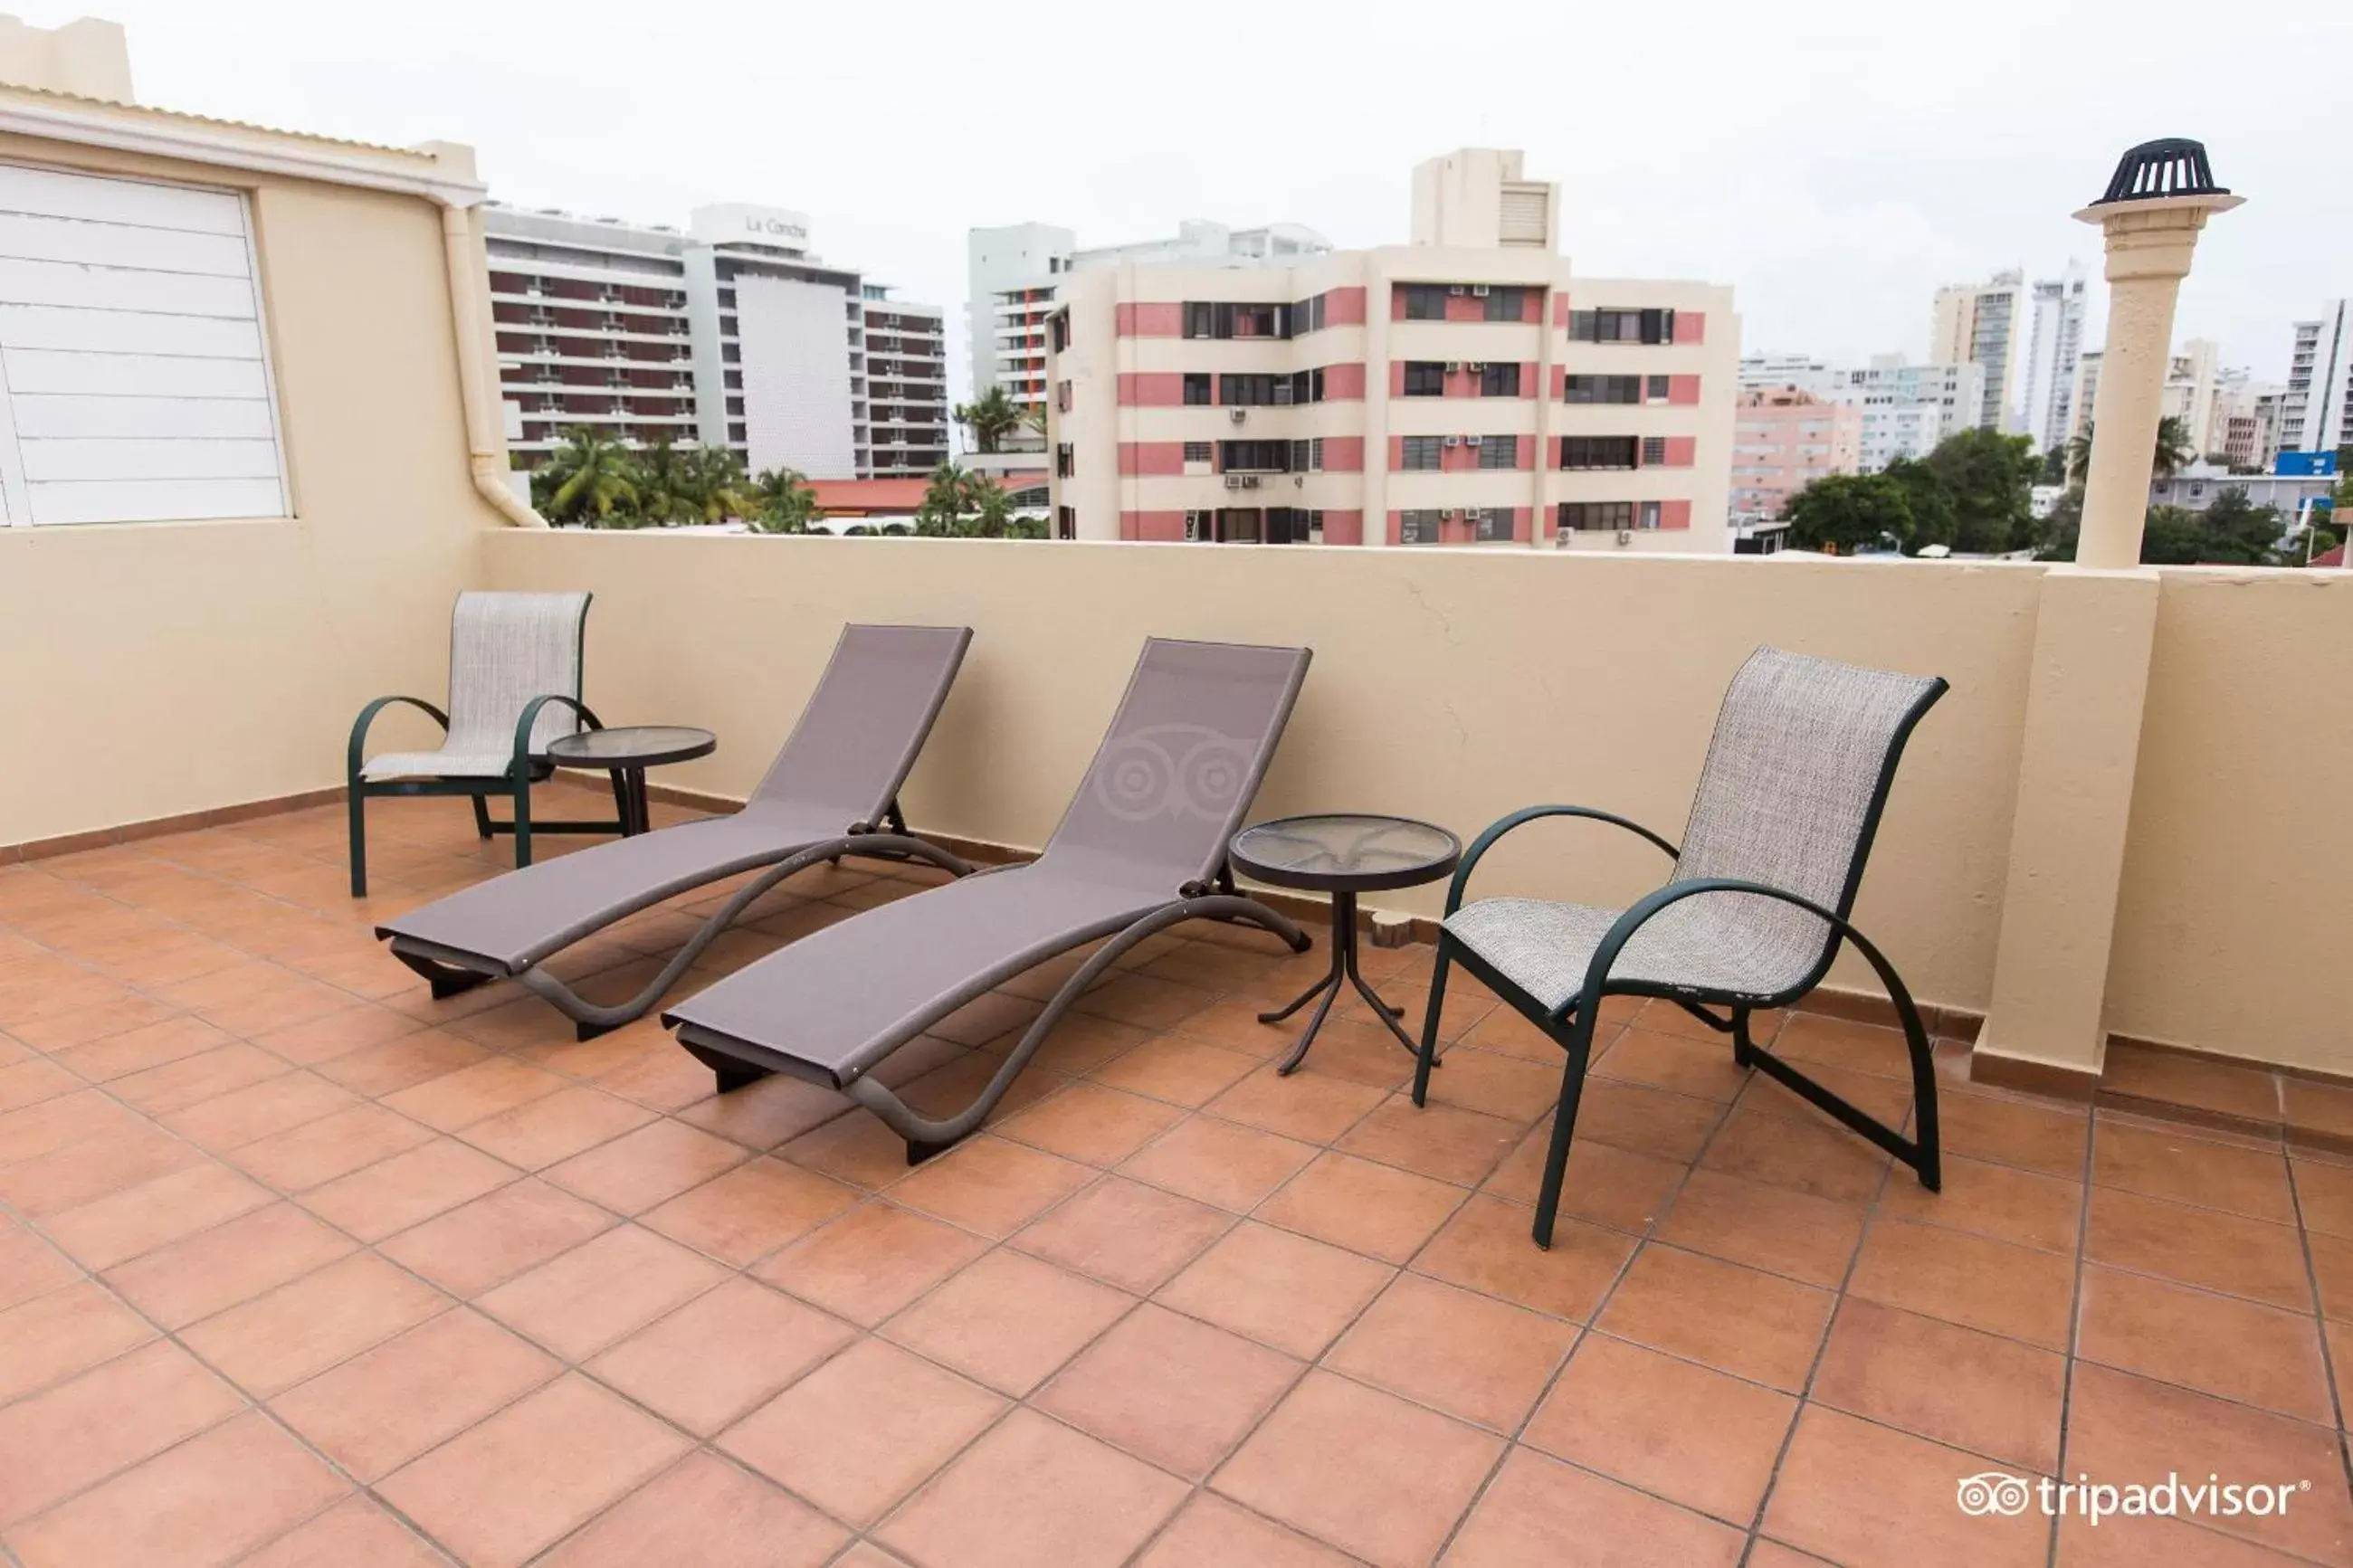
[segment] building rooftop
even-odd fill
[[[989,1132],[911,1173],[894,1139],[844,1099],[780,1078],[723,1099],[652,1019],[585,1045],[540,1002],[493,987],[433,1005],[370,937],[370,921],[500,869],[450,802],[390,802],[375,902],[344,895],[340,807],[323,807],[49,859],[0,872],[0,1531],[27,1568],[96,1563],[143,1541],[148,1563],[854,1563],[1040,1562],[1556,1563],[1564,1552],[1683,1564],[1748,1562],[2044,1561],[2046,1521],[1970,1519],[1953,1505],[1957,1480],[1988,1471],[2161,1478],[2169,1467],[2315,1482],[2289,1516],[2231,1532],[2330,1562],[2353,1540],[2323,1342],[2353,1258],[2353,1163],[1968,1084],[1965,1043],[1944,1045],[1949,1184],[1933,1197],[1657,1002],[1617,1012],[1594,1072],[1559,1245],[1538,1253],[1525,1231],[1558,1052],[1474,987],[1448,1017],[1453,1046],[1422,1112],[1401,1095],[1409,1062],[1359,1016],[1336,1019],[1296,1079],[1271,1072],[1292,1030],[1253,1021],[1324,962],[1213,927],[1139,948],[1030,1070]],[[795,879],[713,951],[684,992],[920,880],[854,863]],[[1771,1020],[1776,1047],[1873,1104],[1904,1105],[1903,1050],[1890,1029],[1806,1012]],[[957,1098],[1040,1004],[1020,983],[966,1008],[927,1040],[910,1099]],[[631,920],[575,967],[627,989],[674,937],[670,913]],[[1373,950],[1378,983],[1410,1002],[1427,950]],[[2226,1542],[2188,1524],[2137,1537],[2168,1563]],[[2058,1562],[2095,1543],[2064,1526]]]

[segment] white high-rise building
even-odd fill
[[[944,315],[939,308],[897,300],[854,268],[827,263],[809,252],[807,217],[786,210],[732,204],[695,209],[686,230],[491,205],[485,212],[491,290],[511,448],[531,468],[583,426],[638,446],[664,439],[732,447],[754,472],[786,466],[821,479],[920,476],[948,455]]]
[[[2063,445],[2072,421],[2072,400],[2077,363],[2083,349],[2087,280],[2082,265],[2071,259],[2059,279],[2036,281],[2033,286],[2027,356],[2016,432],[2031,437],[2040,449],[2050,450]]]
[[[2247,371],[2221,369],[2219,363],[2220,346],[2211,339],[2185,340],[2169,359],[2161,395],[2160,416],[2174,421],[2195,458],[2221,454],[2225,447],[2224,414],[2240,399],[2242,388],[2249,384]],[[2104,353],[2094,348],[2079,354],[2066,439],[2081,435],[2092,423]]]
[[[1933,364],[1975,363],[1985,368],[1984,387],[1973,424],[1988,429],[2017,434],[2027,381],[2028,330],[2032,310],[2022,268],[1999,272],[1988,283],[1947,286],[1936,291],[1927,360]]]
[[[1858,472],[1878,473],[1899,458],[1923,458],[1945,437],[1976,425],[1983,402],[1984,367],[1972,363],[1912,365],[1901,354],[1875,356],[1868,366],[1852,368],[1806,355],[1758,354],[1742,358],[1738,375],[1743,393],[1785,389],[1807,393],[1826,402],[1853,404],[1862,409]]]
[[[2341,299],[2327,302],[2320,318],[2293,322],[2294,339],[2285,394],[2281,404],[2279,446],[2282,450],[2325,452],[2353,443],[2353,300]]]

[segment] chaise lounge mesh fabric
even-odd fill
[[[515,977],[580,1022],[584,1036],[640,1016],[735,915],[786,876],[845,852],[911,855],[962,874],[970,868],[944,850],[881,827],[947,694],[970,639],[969,627],[846,626],[800,720],[746,805],[733,816],[685,823],[595,847],[494,879],[384,922],[376,933],[444,994],[490,978]],[[587,1003],[536,967],[543,960],[637,910],[720,879],[765,867],[771,871],[741,889],[669,962],[644,994],[608,1007]]]
[[[1125,950],[1156,931],[1188,919],[1219,919],[1261,925],[1303,952],[1308,938],[1279,912],[1233,892],[1223,876],[1227,844],[1253,796],[1305,676],[1309,651],[1152,639],[1147,643],[1113,724],[1060,826],[1035,862],[974,876],[876,909],[816,932],[676,1005],[663,1015],[686,1047],[715,1069],[723,1091],[778,1070],[850,1093],[908,1141],[911,1161],[952,1143],[980,1124],[1071,1004]],[[921,1119],[871,1075],[876,1066],[938,1019],[1044,959],[1110,937],[1063,985],[972,1106],[944,1121]]]
[[[1904,742],[1947,683],[1762,648],[1735,676],[1717,720],[1681,850],[1650,830],[1599,811],[1570,806],[1535,806],[1493,824],[1461,858],[1450,895],[1414,1094],[1425,1096],[1447,966],[1460,962],[1560,1044],[1569,1057],[1535,1229],[1547,1246],[1600,998],[1609,994],[1667,997],[1732,1037],[1736,1061],[1765,1071],[1912,1165],[1932,1189],[1939,1181],[1932,1063],[1915,1006],[1892,965],[1847,921]],[[1896,1005],[1914,1062],[1916,1137],[1906,1139],[1858,1112],[1749,1040],[1749,1013],[1790,1003],[1820,983],[1841,942],[1851,942],[1875,967]],[[1626,910],[1518,898],[1461,901],[1476,862],[1505,832],[1547,816],[1583,816],[1636,832],[1675,858],[1666,886]]]

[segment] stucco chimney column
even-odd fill
[[[2105,347],[2092,415],[2093,442],[2075,563],[2083,567],[2113,570],[2137,566],[2180,279],[2188,274],[2199,234],[2211,213],[2241,205],[2242,199],[2211,185],[2202,148],[2192,142],[2148,143],[2126,153],[2105,198],[2073,215],[2105,230],[2106,279],[2111,286]],[[2195,177],[2164,177],[2169,163],[2187,173],[2193,155]]]

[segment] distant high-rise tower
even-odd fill
[[[1978,363],[1986,368],[1982,400],[1973,423],[1984,428],[2015,434],[2020,422],[2028,353],[2027,330],[2031,310],[2023,270],[2010,268],[1983,284],[1948,286],[1936,290],[1927,362],[1936,364]]]
[[[2288,451],[2330,451],[2353,442],[2353,299],[2327,301],[2320,318],[2293,322],[2294,340],[2285,395],[2282,402],[2278,447]]]
[[[2086,279],[2081,264],[2071,260],[2060,278],[2033,283],[2027,358],[2017,432],[2030,436],[2043,451],[2063,447],[2070,429],[2076,364],[2082,352],[2085,309]]]

